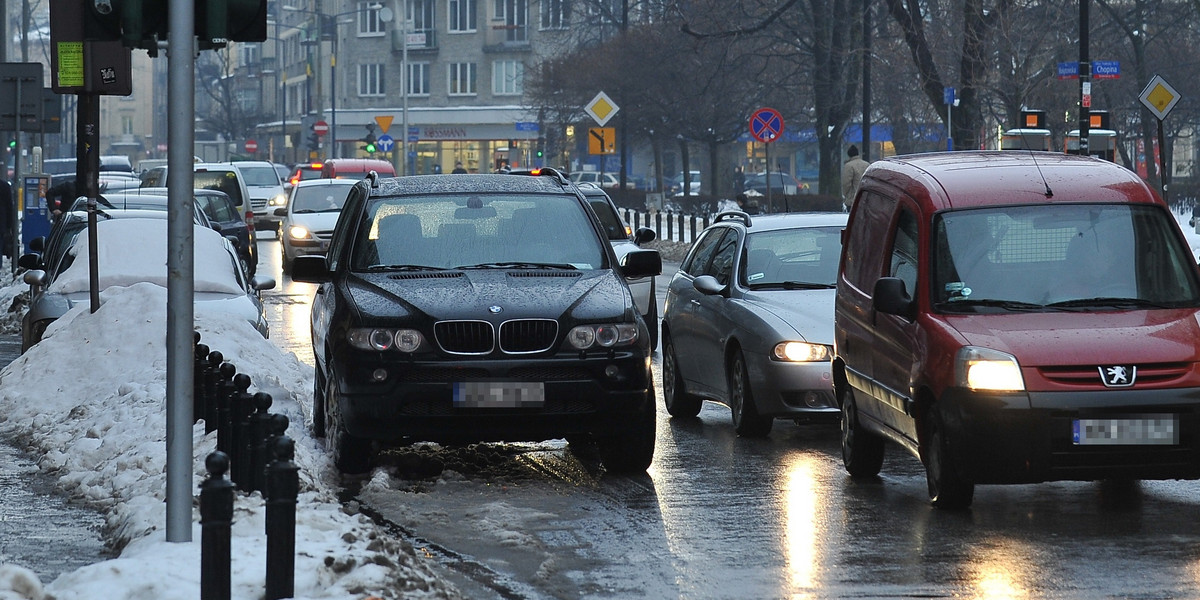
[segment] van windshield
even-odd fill
[[[1159,207],[1146,205],[1120,205],[1059,204],[1014,206],[943,212],[934,219],[933,284],[934,302],[939,311],[966,311],[1027,309],[1115,309],[1145,307],[1200,307],[1200,293],[1194,260],[1176,234],[1173,217]]]

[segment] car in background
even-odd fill
[[[258,256],[257,249],[257,236],[254,225],[255,219],[251,206],[249,189],[239,168],[229,163],[195,163],[193,187],[197,189],[213,189],[225,193],[235,203],[249,230],[251,239],[249,251],[253,258],[250,262],[252,269],[257,265]],[[168,166],[164,165],[149,170],[142,175],[141,186],[147,188],[166,187]]]
[[[286,206],[287,198],[282,182],[273,164],[266,161],[234,161],[231,163],[239,169],[249,192],[251,209],[254,214],[254,224],[256,231],[266,230],[278,233],[280,220],[275,214],[275,209]]]
[[[347,179],[317,179],[298,182],[293,188],[286,207],[275,209],[275,215],[281,219],[280,237],[282,273],[290,274],[295,257],[303,255],[324,255],[329,245],[335,225],[350,191],[357,182]]]
[[[97,229],[99,289],[147,281],[167,287],[167,220],[163,211],[122,211],[122,217],[98,220]],[[275,287],[273,278],[250,278],[241,267],[232,244],[211,228],[197,224],[193,231],[196,311],[213,310],[238,314],[265,337],[269,336],[269,326],[263,314],[259,291]],[[24,281],[31,286],[30,306],[22,321],[22,352],[39,342],[50,324],[78,304],[90,302],[88,232],[82,227],[54,263],[48,264],[46,270],[36,269],[25,272]],[[131,239],[139,240],[137,244],[127,243]]]
[[[310,163],[300,163],[293,166],[288,180],[293,186],[300,181],[321,178],[324,164],[320,162],[312,162]]]
[[[353,186],[325,256],[297,256],[291,274],[295,281],[319,284],[310,314],[315,363],[314,434],[325,437],[336,468],[347,473],[367,472],[378,444],[424,441],[451,443],[536,441],[565,438],[572,444],[593,444],[609,472],[644,472],[654,458],[656,407],[647,327],[632,299],[624,277],[649,277],[661,272],[661,256],[654,250],[631,251],[619,262],[586,198],[566,177],[548,168],[533,174],[423,175],[393,178],[369,177]]]
[[[596,185],[602,188],[612,189],[616,189],[620,188],[620,183],[619,176],[614,173],[602,173],[594,171],[578,171],[570,174],[571,180],[577,184],[584,183],[588,183]],[[636,184],[632,181],[627,179],[625,189],[636,189]]]
[[[680,172],[675,175],[664,179],[664,187],[670,195],[683,196],[684,180],[684,174]],[[701,172],[697,170],[689,171],[689,195],[698,195],[701,190]]]
[[[279,177],[285,193],[290,193],[293,184],[290,178],[292,173],[292,171],[290,167],[284,164],[276,163],[272,163],[275,170]]]
[[[799,193],[807,193],[807,187],[790,174],[779,172],[771,172],[769,176],[766,172],[746,175],[744,188],[748,192],[752,191],[761,195],[767,195],[768,185],[772,195],[795,195]]]
[[[848,217],[843,213],[800,213],[752,216],[740,211],[721,212],[696,240],[669,285],[662,324],[664,402],[672,417],[696,417],[705,399],[729,406],[737,435],[745,437],[767,437],[776,418],[837,422],[840,412],[832,392],[830,359],[832,355],[834,300],[842,233]]]
[[[321,177],[326,178],[334,178],[363,179],[368,173],[373,171],[384,177],[393,177],[397,175],[393,164],[389,161],[378,159],[340,158],[332,158],[325,161],[322,166]]]
[[[605,191],[595,184],[587,183],[576,184],[584,194],[600,221],[609,242],[616,253],[618,261],[631,251],[640,250],[640,245],[653,241],[656,237],[656,231],[647,227],[640,227],[634,232],[621,217],[619,209]],[[657,348],[659,334],[658,313],[658,303],[656,295],[656,277],[626,278],[635,301],[650,331],[651,349]]]

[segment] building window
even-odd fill
[[[386,25],[380,17],[380,11],[383,6],[377,2],[360,2],[357,4],[358,24],[358,37],[364,37],[383,36],[386,32]]]
[[[454,32],[472,32],[476,31],[476,0],[449,0],[449,31]]]
[[[134,120],[133,116],[129,115],[121,115],[121,128],[122,134],[129,135],[134,133]]]
[[[408,96],[430,96],[430,84],[429,79],[430,67],[430,63],[408,63]]]
[[[527,41],[527,11],[526,0],[493,0],[494,28],[496,23],[501,23],[506,34],[505,42],[522,42]]]
[[[541,0],[540,5],[540,29],[566,29],[569,25],[570,6],[568,0]]]
[[[507,60],[509,61],[497,61],[493,63],[493,95],[500,96],[521,95],[523,91],[523,63],[519,61]]]
[[[246,43],[240,45],[239,51],[240,61],[240,66],[255,66],[260,62],[262,53],[260,43]]]
[[[449,95],[455,96],[476,95],[476,63],[453,63],[448,65],[449,71]]]
[[[360,64],[358,67],[358,95],[361,97],[375,97],[384,95],[383,72],[383,64]]]
[[[410,19],[412,23],[411,32],[423,32],[431,35],[435,28],[435,4],[434,0],[409,0],[407,4]]]

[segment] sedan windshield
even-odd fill
[[[934,301],[942,311],[1008,310],[1011,306],[1060,309],[1116,309],[1146,306],[1200,306],[1200,292],[1191,255],[1178,239],[1171,216],[1154,206],[1061,204],[944,212],[934,223]]]
[[[291,210],[295,213],[328,212],[337,212],[341,210],[353,185],[335,185],[331,184],[297,187],[291,200]]]
[[[606,254],[585,207],[573,196],[549,195],[463,195],[382,197],[370,205],[360,228],[367,235],[359,235],[355,243],[353,266],[355,270],[424,267],[434,268],[491,267],[511,264],[517,268],[547,266],[587,269],[602,268]]]
[[[755,289],[775,288],[796,289],[833,288],[836,281],[841,248],[841,227],[804,227],[747,234],[746,252],[741,275],[743,284]]]

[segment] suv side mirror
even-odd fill
[[[873,294],[873,307],[879,312],[900,316],[910,320],[914,314],[915,302],[906,290],[903,280],[895,277],[883,277],[875,282]]]
[[[325,256],[317,255],[308,255],[306,256],[297,256],[294,260],[291,274],[293,281],[311,283],[323,283],[331,280],[331,274],[328,268],[328,264]]]
[[[620,266],[622,275],[627,278],[635,278],[659,275],[662,271],[662,263],[661,256],[657,250],[636,250],[628,253],[621,259]]]

